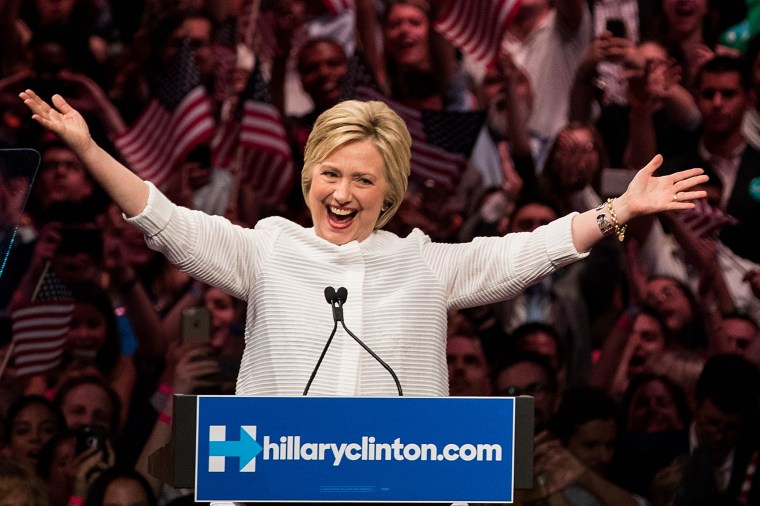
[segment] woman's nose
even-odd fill
[[[340,203],[348,203],[351,199],[351,187],[349,179],[341,179],[336,185],[335,189],[333,193],[334,198]]]

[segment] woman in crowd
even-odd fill
[[[465,75],[458,67],[453,46],[432,28],[435,3],[424,0],[390,0],[387,5],[382,21],[383,42],[385,65],[385,72],[381,71],[380,75],[387,74],[392,98],[412,107],[423,109],[469,110],[474,99],[467,90]]]
[[[114,390],[118,395],[123,409],[120,417],[122,426],[127,416],[127,410],[137,378],[132,357],[122,354],[114,308],[106,291],[91,283],[80,283],[73,288],[74,302],[74,310],[67,338],[61,375],[53,386],[54,391],[59,385],[71,377],[93,374],[101,376]]]
[[[11,460],[0,457],[0,506],[49,506],[50,503],[44,490],[44,486],[34,472],[22,466]]]
[[[652,276],[646,284],[645,299],[647,304],[653,307],[661,316],[664,320],[668,331],[673,335],[673,346],[701,350],[707,347],[707,339],[705,327],[702,320],[702,316],[696,296],[692,292],[685,284],[669,276]]]
[[[65,140],[130,220],[143,230],[150,246],[163,252],[171,261],[197,279],[247,301],[246,344],[236,391],[245,395],[299,395],[307,383],[333,321],[323,301],[325,286],[346,286],[349,296],[344,308],[345,320],[376,354],[388,361],[408,394],[418,396],[446,396],[449,390],[445,355],[447,310],[485,304],[509,298],[558,268],[579,259],[607,234],[624,238],[625,223],[639,215],[694,208],[691,200],[704,197],[705,193],[691,188],[708,180],[701,169],[690,169],[667,176],[652,176],[663,160],[658,156],[635,176],[624,194],[592,210],[568,215],[530,233],[478,239],[463,245],[434,244],[418,230],[404,239],[380,230],[394,214],[403,199],[409,175],[411,138],[403,120],[382,102],[343,101],[319,116],[306,146],[301,185],[314,223],[310,230],[278,217],[261,220],[254,230],[235,227],[225,219],[176,207],[156,189],[111,157],[94,142],[82,117],[60,95],[53,96],[53,108],[29,89],[20,95],[38,122]],[[335,340],[310,391],[316,395],[393,395],[399,390],[379,364],[351,340]]]
[[[688,435],[688,428],[691,421],[691,414],[686,395],[676,384],[667,377],[651,374],[642,374],[632,380],[623,398],[621,413],[621,426],[624,430],[618,443],[618,447],[612,467],[612,474],[615,480],[628,490],[647,498],[652,495],[652,481],[657,473],[672,463],[677,457],[687,454],[689,450]]]
[[[58,433],[65,429],[65,420],[58,407],[43,396],[27,395],[18,398],[9,408],[4,421],[5,440],[6,444],[2,451],[3,455],[12,458],[18,463],[23,465],[32,470],[36,469],[38,456],[41,448]]]
[[[115,454],[111,446],[107,442],[105,451],[95,448],[89,448],[82,450],[77,443],[77,432],[67,430],[60,433],[49,441],[41,450],[37,470],[38,474],[42,479],[52,506],[71,506],[82,505],[89,492],[90,487],[101,473],[114,466],[115,460]]]

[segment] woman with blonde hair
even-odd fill
[[[691,169],[666,176],[653,177],[663,158],[658,156],[637,174],[624,194],[584,213],[572,213],[528,233],[476,239],[466,244],[437,244],[418,229],[403,238],[381,229],[401,205],[410,175],[411,136],[403,120],[383,102],[343,101],[323,113],[316,122],[306,145],[301,187],[314,225],[308,229],[280,217],[265,218],[253,230],[236,226],[224,219],[177,206],[94,143],[83,119],[60,95],[53,95],[51,106],[29,89],[20,95],[39,123],[64,139],[132,223],[142,229],[150,247],[158,250],[189,275],[247,302],[246,345],[235,392],[245,395],[303,395],[304,385],[311,384],[311,394],[326,396],[386,396],[404,392],[413,396],[445,396],[449,393],[445,348],[448,310],[483,305],[512,297],[558,268],[582,258],[604,236],[615,234],[623,240],[626,222],[640,215],[693,208],[692,200],[706,195],[691,188],[706,181],[701,169]],[[388,370],[354,341],[340,334],[325,354],[325,342],[334,321],[325,303],[325,287],[346,287],[349,298],[343,304],[345,321],[373,352],[387,362]],[[388,377],[389,369],[398,372],[398,383]],[[318,360],[323,365],[315,377]]]
[[[645,369],[653,374],[658,375],[666,376],[681,388],[686,395],[690,407],[693,413],[696,406],[696,385],[703,368],[706,360],[703,354],[697,351],[682,349],[674,349],[661,352],[650,357],[645,365]]]
[[[13,461],[0,456],[0,506],[49,506],[50,502],[45,491],[46,489],[41,480],[31,471]]]

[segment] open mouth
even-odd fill
[[[345,228],[352,222],[358,212],[353,209],[346,209],[333,206],[327,206],[327,210],[328,216],[332,225],[337,228]]]

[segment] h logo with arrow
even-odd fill
[[[225,472],[225,461],[227,457],[238,457],[240,472],[255,472],[255,457],[262,451],[262,447],[256,440],[256,426],[240,426],[240,431],[239,440],[235,441],[228,441],[226,437],[226,426],[222,425],[211,425],[209,428],[209,472]]]

